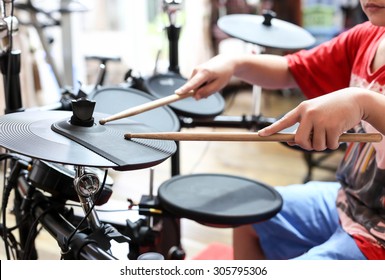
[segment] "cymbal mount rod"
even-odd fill
[[[150,179],[149,185],[150,183],[149,188],[149,194],[151,201],[154,197],[153,191],[154,187],[154,168],[150,168],[150,177],[149,181]]]
[[[81,166],[75,166],[75,172],[74,187],[76,191],[78,196],[85,215],[87,215],[87,219],[90,227],[94,230],[101,228],[102,225],[98,217],[96,212],[93,208],[93,203],[92,199],[93,195],[97,193],[100,189],[100,184],[99,179],[97,175],[92,173],[86,173],[85,167]]]

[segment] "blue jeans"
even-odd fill
[[[338,190],[340,187],[339,183],[333,182],[317,182],[313,181],[303,185],[292,185],[284,187],[276,187],[277,191],[282,195],[283,201],[283,208],[277,215],[266,221],[259,223],[253,225],[260,239],[261,245],[267,259],[271,259],[276,260],[280,259],[335,260],[339,259],[344,260],[362,260],[366,259],[357,246],[353,238],[346,233],[340,226],[336,206],[336,199]]]

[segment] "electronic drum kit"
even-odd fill
[[[10,151],[38,160],[31,173],[31,179],[35,184],[53,192],[46,187],[46,172],[56,164],[76,166],[76,172],[69,174],[80,188],[76,190],[81,202],[88,197],[81,185],[86,184],[91,178],[81,179],[87,173],[83,168],[109,168],[120,171],[132,170],[152,167],[171,157],[177,150],[176,141],[260,141],[256,133],[222,135],[208,134],[201,136],[179,132],[180,126],[178,117],[180,114],[195,117],[200,114],[206,117],[220,114],[223,110],[221,98],[215,96],[207,100],[195,101],[190,94],[183,96],[177,96],[172,92],[186,81],[181,77],[164,75],[161,79],[170,79],[174,82],[161,91],[156,90],[161,80],[158,76],[146,81],[149,94],[136,89],[103,88],[96,91],[90,96],[93,101],[82,99],[73,102],[73,112],[63,111],[29,111],[7,114],[0,117],[0,146]],[[240,177],[220,174],[177,175],[162,184],[159,188],[155,206],[173,217],[190,219],[206,225],[217,227],[231,227],[258,222],[274,216],[282,207],[282,198],[273,188],[262,183]],[[232,36],[261,45],[280,48],[301,48],[312,44],[313,40],[303,29],[273,18],[266,23],[266,17],[255,15],[231,15],[220,18],[219,25],[226,32]],[[266,141],[288,141],[287,136],[268,139]],[[378,135],[374,138],[361,140],[357,138],[351,141],[378,141]],[[54,192],[60,197],[60,186],[56,184]],[[165,138],[163,134],[170,132],[174,134]],[[66,189],[72,188],[67,178]],[[98,221],[93,220],[94,225],[98,227]],[[76,200],[72,194],[67,197]],[[147,138],[140,135],[151,134]],[[108,202],[108,196],[102,203]],[[63,173],[63,169],[56,172]]]

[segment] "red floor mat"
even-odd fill
[[[195,260],[232,260],[233,258],[233,251],[232,247],[224,244],[217,243],[213,243],[209,245],[206,248],[191,259]]]

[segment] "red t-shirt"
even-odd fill
[[[379,43],[385,32],[385,28],[373,26],[370,22],[366,22],[355,27],[343,33],[339,36],[321,45],[310,50],[305,50],[286,56],[288,60],[290,70],[303,92],[308,98],[312,98],[344,88],[351,85],[352,74],[359,77],[364,80],[369,84],[375,79],[381,78],[377,82],[383,85],[385,84],[385,75],[384,77],[385,66],[374,73],[370,73],[370,66]]]
[[[338,90],[349,86],[367,88],[382,94],[385,94],[385,65],[372,74],[370,66],[380,42],[385,36],[385,27],[378,27],[368,22],[356,26],[328,42],[309,50],[305,50],[286,56],[289,64],[289,69],[303,92],[309,99]],[[379,143],[350,143],[343,159],[337,171],[337,177],[342,186],[337,199],[337,206],[341,224],[345,231],[353,237],[361,250],[368,259],[385,259],[385,139]],[[366,122],[362,122],[354,130],[361,132],[378,132]]]

